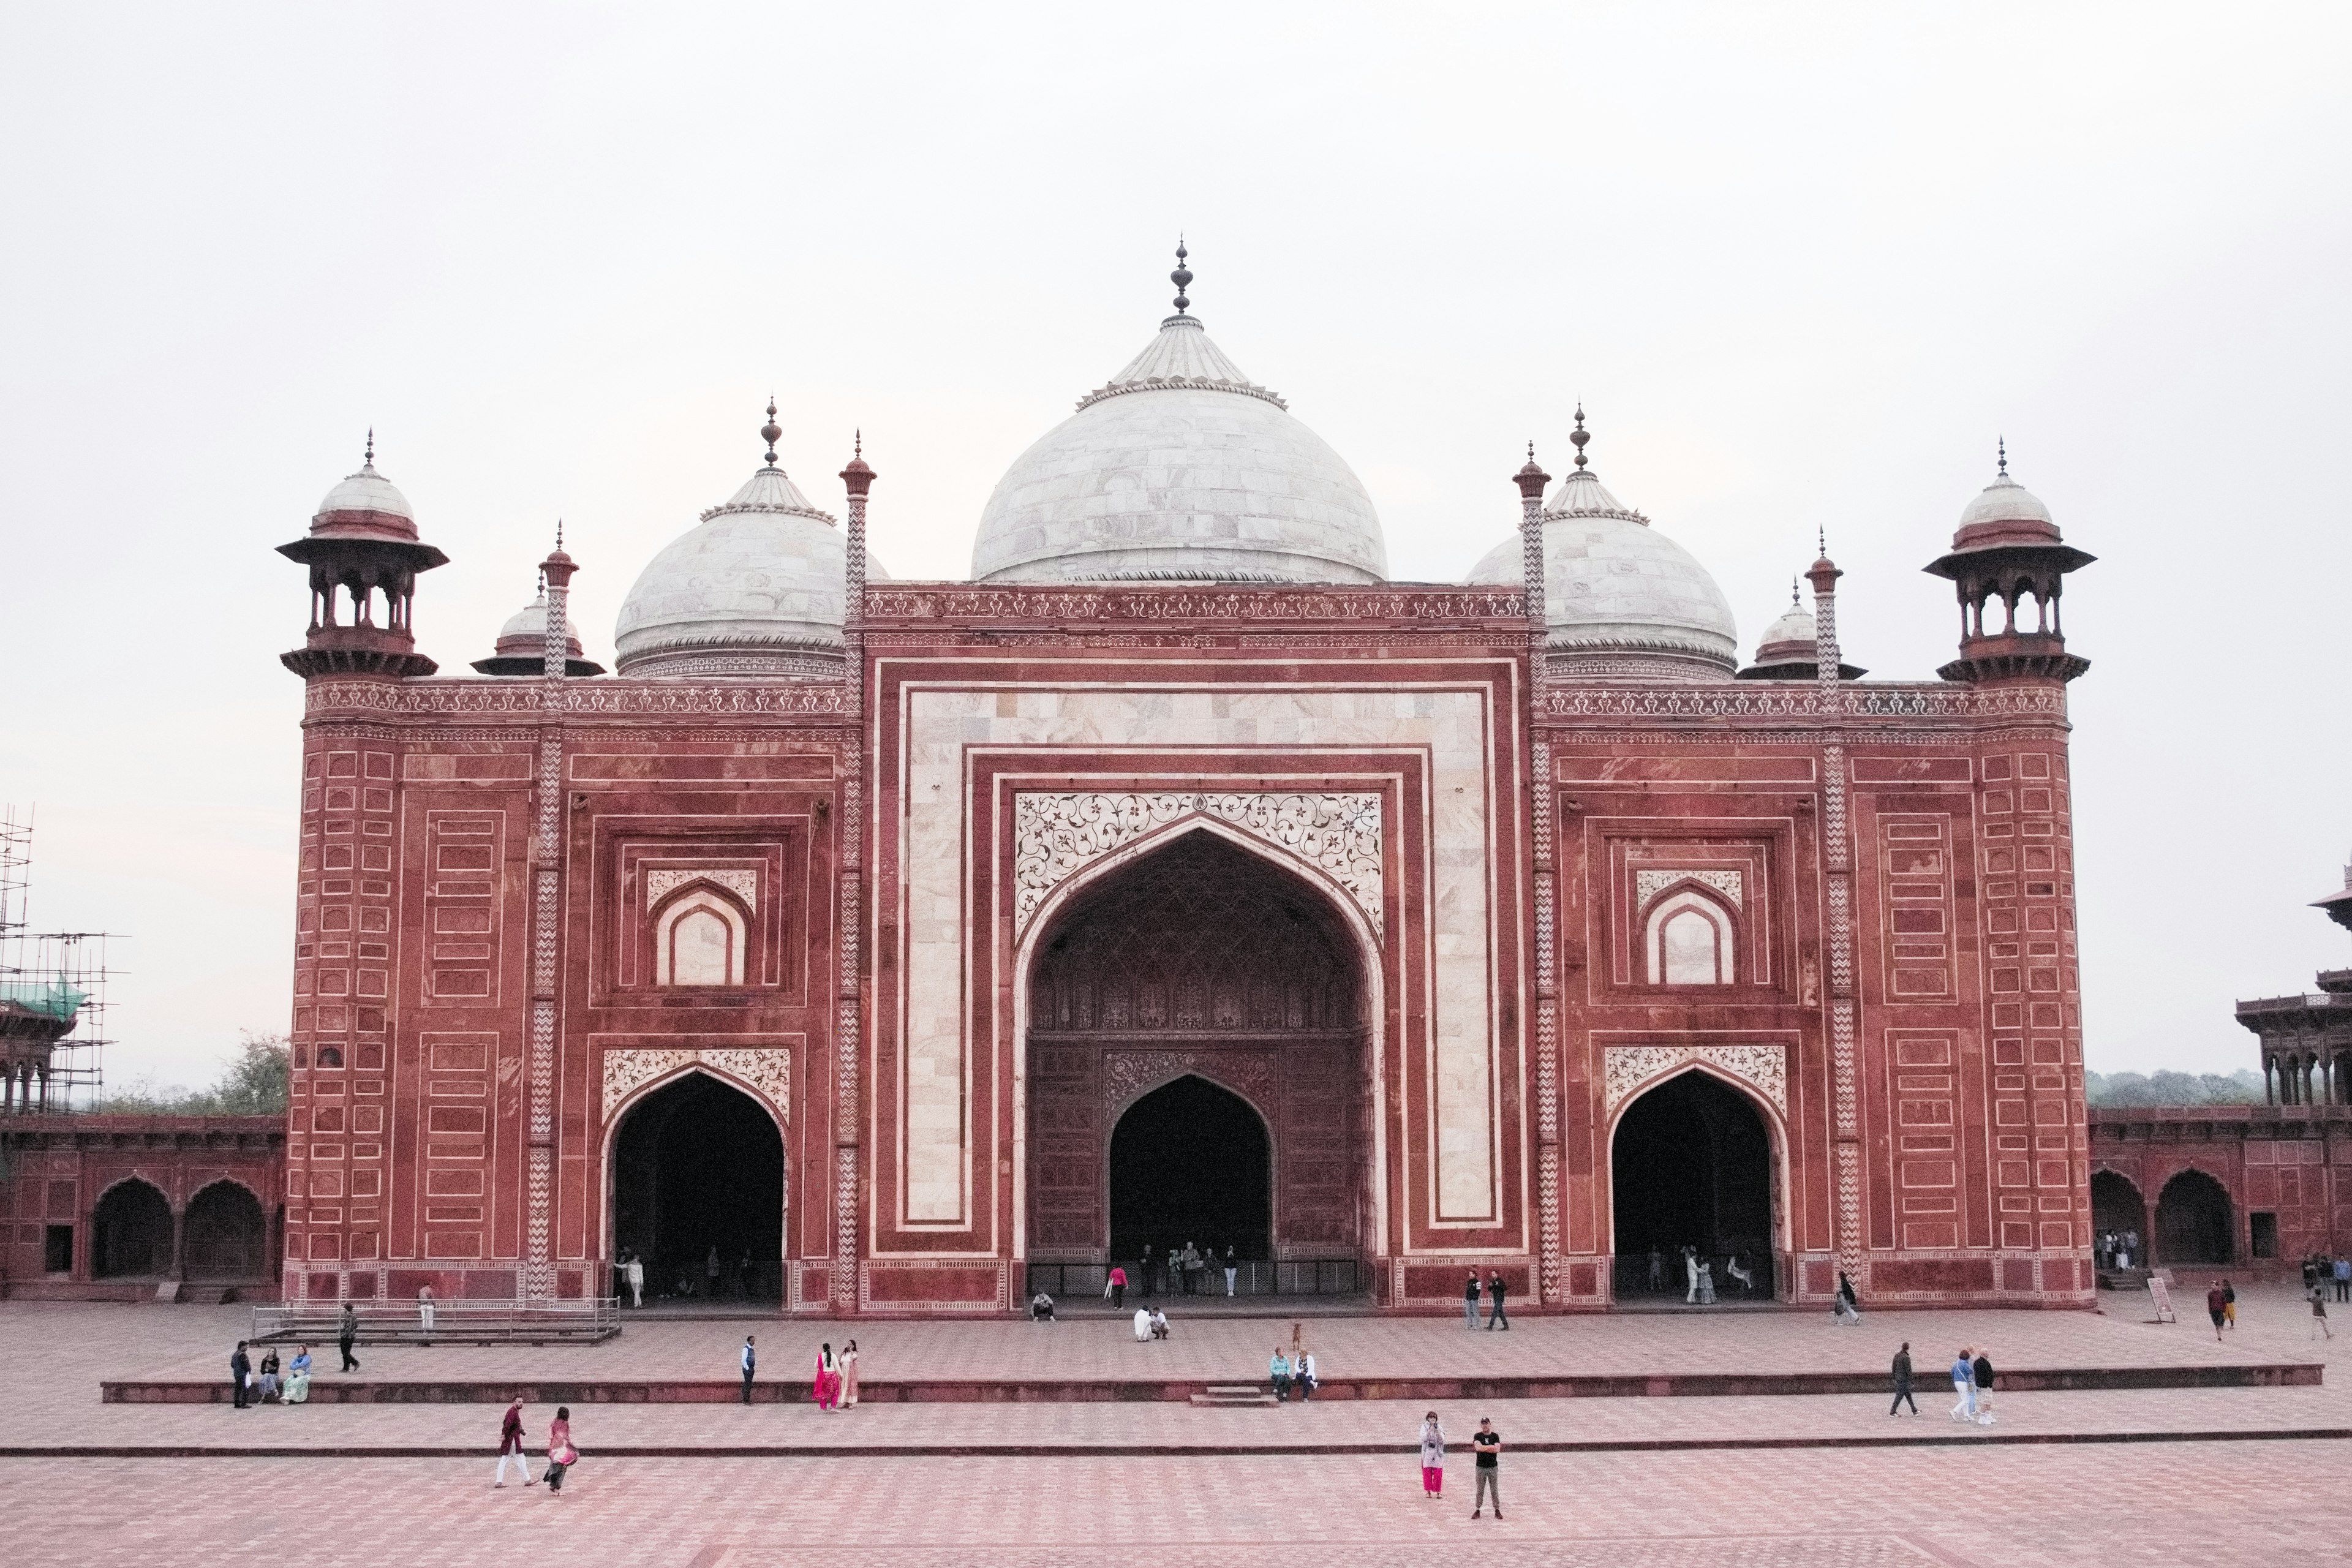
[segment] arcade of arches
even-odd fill
[[[1366,979],[1357,943],[1318,891],[1272,861],[1197,830],[1111,874],[1068,906],[1041,937],[1028,1006],[1028,1254],[1033,1260],[1087,1263],[1192,1242],[1247,1258],[1360,1258],[1372,1248]]]
[[[272,1268],[269,1224],[259,1199],[236,1181],[215,1181],[199,1190],[177,1221],[163,1194],[151,1183],[134,1177],[110,1186],[92,1208],[90,1272],[98,1279],[164,1277],[178,1270],[193,1280],[250,1280],[268,1278]],[[179,1257],[174,1256],[175,1222],[181,1232]]]
[[[651,1093],[627,1111],[614,1143],[612,1205],[614,1257],[632,1251],[645,1261],[646,1298],[677,1295],[682,1280],[693,1297],[713,1293],[711,1255],[719,1258],[716,1294],[774,1300],[781,1290],[784,1191],[782,1139],[772,1115],[752,1097],[704,1073],[692,1072]]]
[[[1691,1246],[1709,1264],[1718,1297],[1738,1297],[1742,1288],[1729,1276],[1732,1258],[1754,1276],[1749,1293],[1769,1298],[1774,1293],[1772,1160],[1770,1136],[1761,1115],[1744,1094],[1694,1069],[1670,1079],[1636,1098],[1618,1121],[1612,1152],[1616,1290],[1620,1296],[1664,1292],[1679,1297],[1687,1292],[1681,1249]],[[1663,1262],[1654,1285],[1651,1265],[1654,1251]]]

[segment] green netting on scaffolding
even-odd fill
[[[62,982],[0,982],[0,1005],[11,1005],[21,1009],[62,1021],[70,1021],[75,1017],[89,994],[72,987]]]

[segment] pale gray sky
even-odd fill
[[[9,8],[0,25],[0,665],[7,683],[0,799],[39,805],[35,923],[128,931],[112,1077],[202,1081],[240,1027],[281,1028],[288,1010],[299,684],[275,662],[303,627],[302,574],[277,555],[376,428],[379,460],[453,563],[420,586],[420,646],[460,672],[524,598],[559,513],[580,561],[575,616],[597,658],[638,568],[756,466],[761,405],[776,393],[786,468],[829,508],[856,425],[877,469],[875,547],[897,575],[962,576],[980,506],[1011,459],[1144,343],[1167,309],[1172,238],[1190,236],[1195,309],[1223,348],[1352,461],[1381,510],[1394,575],[1452,580],[1513,525],[1523,442],[1560,470],[1573,401],[1584,399],[1603,479],[1712,568],[1752,644],[1827,527],[1849,657],[1882,677],[1927,677],[1958,636],[1947,584],[1923,575],[2007,435],[2014,470],[2099,563],[2073,580],[2068,632],[2095,668],[2074,688],[2085,1027],[2093,1067],[2231,1068],[2253,1059],[2231,999],[2299,990],[2352,945],[2312,910],[2352,847],[2341,668],[2352,125],[2352,14],[2340,5],[665,6],[415,5]]]

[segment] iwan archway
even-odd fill
[[[1772,1119],[1748,1094],[1705,1070],[1693,1067],[1656,1083],[1631,1100],[1617,1119],[1611,1144],[1614,1295],[1618,1300],[1691,1300],[1693,1266],[1705,1263],[1717,1301],[1774,1299],[1778,1287],[1780,1153]]]
[[[645,1263],[646,1300],[692,1301],[709,1299],[777,1300],[782,1287],[785,1183],[782,1132],[771,1110],[745,1091],[698,1068],[649,1091],[626,1109],[614,1131],[608,1167],[611,1173],[612,1257],[633,1253]]]
[[[1163,1275],[1169,1248],[1234,1249],[1247,1289],[1365,1290],[1376,1230],[1366,946],[1325,890],[1267,855],[1207,829],[1192,829],[1108,869],[1054,910],[1035,941],[1026,984],[1026,1253],[1032,1265],[1138,1268],[1145,1243],[1155,1248]]]

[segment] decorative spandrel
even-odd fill
[[[1604,1109],[1611,1113],[1636,1093],[1685,1065],[1699,1063],[1750,1087],[1785,1117],[1787,1110],[1787,1047],[1777,1044],[1743,1044],[1736,1045],[1664,1045],[1607,1046],[1603,1051]]]
[[[1382,803],[1379,794],[1272,792],[1055,793],[1022,792],[1014,797],[1015,933],[1024,932],[1053,889],[1097,859],[1163,827],[1194,816],[1219,820],[1318,869],[1345,891],[1376,934],[1383,931]]]

